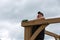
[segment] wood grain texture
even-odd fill
[[[29,40],[31,36],[31,27],[25,27],[24,32],[24,40]]]
[[[44,24],[49,23],[47,24],[56,23],[60,23],[60,18],[50,18],[52,19],[48,19],[42,20],[44,19],[38,19],[25,22],[22,22],[21,24],[23,27],[36,25]]]

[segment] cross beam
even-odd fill
[[[22,26],[24,27],[28,26],[37,25],[49,23],[49,24],[54,23],[60,23],[60,18],[54,18],[50,19],[44,19],[46,20],[41,19],[43,20],[39,19],[33,20],[25,22],[22,22]]]
[[[53,37],[58,38],[59,38],[59,35],[56,34],[45,30],[45,34],[46,34]]]

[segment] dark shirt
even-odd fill
[[[44,36],[45,30],[44,28],[38,35],[35,40],[44,40]],[[41,25],[34,25],[32,28],[32,36],[34,33]]]

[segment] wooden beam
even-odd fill
[[[52,19],[47,19],[43,20],[39,19],[29,21],[25,22],[23,22],[21,23],[23,27],[36,25],[44,24],[49,23],[47,24],[56,23],[60,23],[60,18],[50,18]]]
[[[47,26],[47,24],[45,25],[41,25],[34,33],[31,37],[30,40],[35,40],[35,39],[40,32]]]
[[[24,40],[29,40],[31,36],[31,27],[29,26],[30,27],[25,27],[24,32]]]
[[[59,35],[56,34],[48,31],[45,31],[45,35],[46,34],[53,37],[58,38],[59,38]]]

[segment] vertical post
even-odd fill
[[[24,36],[24,40],[29,40],[31,36],[31,27],[29,26],[30,27],[25,27],[24,33],[25,31]]]

